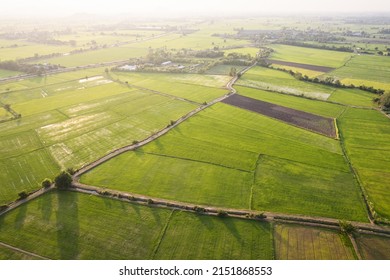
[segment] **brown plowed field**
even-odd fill
[[[223,103],[232,105],[241,108],[245,109],[271,117],[282,121],[311,131],[316,132],[329,137],[336,138],[336,131],[333,119],[320,116],[297,110],[262,101],[246,97],[236,94],[235,94],[222,101]]]
[[[315,65],[306,64],[291,62],[276,60],[270,59],[265,60],[269,63],[274,64],[276,64],[288,66],[300,68],[310,70],[321,72],[329,72],[335,70],[335,68],[328,67]]]

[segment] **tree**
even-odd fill
[[[62,171],[54,180],[56,187],[58,187],[60,189],[64,189],[69,188],[71,187],[72,179],[71,175],[67,172],[66,171]]]
[[[229,74],[229,75],[233,77],[234,76],[235,76],[237,72],[236,69],[237,68],[231,67]]]
[[[26,191],[22,191],[18,193],[18,198],[19,200],[24,199],[28,197],[28,193]]]
[[[45,188],[49,188],[51,186],[52,182],[50,179],[47,178],[43,180],[41,184],[42,187]]]
[[[382,107],[383,108],[389,109],[390,107],[390,92],[387,92],[383,94],[380,98],[380,104]]]
[[[356,230],[354,226],[348,222],[343,220],[341,220],[340,219],[339,224],[341,231],[347,234],[351,234]]]

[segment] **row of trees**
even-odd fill
[[[60,67],[57,65],[40,65],[42,64],[37,65],[33,65],[21,63],[17,61],[9,60],[10,61],[6,61],[0,62],[0,69],[11,70],[9,71],[25,72],[23,73],[42,75],[48,70],[52,70],[57,69]]]
[[[382,95],[385,91],[382,89],[377,89],[371,86],[362,85],[358,86],[352,85],[354,84],[347,85],[340,82],[341,81],[332,77],[327,77],[324,79],[320,79],[316,77],[315,78],[311,78],[299,72],[295,72],[291,70],[287,70],[282,68],[275,68],[275,69],[286,72],[290,74],[296,78],[296,79],[309,82],[321,84],[338,88],[356,88],[365,91],[380,95]],[[259,63],[259,65],[267,67],[271,66],[268,63],[264,62],[265,64],[263,65]]]
[[[303,42],[293,41],[279,41],[276,43],[280,44],[296,46],[310,48],[321,49],[337,51],[346,52],[351,52],[355,51],[350,47],[346,46],[338,46],[321,44],[312,44]]]

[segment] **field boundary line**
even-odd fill
[[[249,210],[253,210],[253,190],[255,185],[257,173],[257,172],[262,156],[264,155],[260,153],[257,158],[254,170],[253,171],[253,178],[251,187],[250,191],[249,204]]]
[[[164,157],[169,158],[195,162],[207,164],[216,166],[229,169],[236,170],[241,172],[250,173],[254,171],[235,168],[220,164],[206,161],[192,159],[175,156],[161,154],[150,152],[142,152],[142,153],[159,157]]]
[[[363,198],[363,202],[365,206],[368,217],[369,220],[371,224],[375,224],[375,219],[373,214],[372,212],[372,208],[368,199],[365,188],[363,186],[361,180],[352,163],[348,155],[347,150],[345,146],[344,138],[342,133],[340,129],[339,132],[340,143],[344,157],[345,158],[352,173],[360,189],[360,192]],[[336,122],[338,123],[339,121],[337,118]],[[341,118],[345,111],[340,116]]]
[[[31,256],[36,257],[43,260],[50,260],[50,259],[40,255],[36,254],[32,252],[27,251],[11,245],[5,243],[1,241],[0,242],[0,246],[2,246],[12,250],[18,252]]]
[[[137,86],[133,84],[127,84],[118,79],[112,81],[117,82],[123,85],[137,89],[147,91],[152,93],[155,94],[170,98],[172,98],[176,100],[180,100],[181,101],[186,102],[197,105],[202,105],[201,103],[188,99],[181,97],[162,92],[147,88],[139,86]]]
[[[350,240],[356,255],[358,259],[358,260],[362,260],[362,257],[360,253],[359,248],[353,235],[354,234],[347,234],[347,235]]]
[[[172,209],[166,223],[165,224],[163,230],[162,228],[161,236],[160,236],[158,241],[153,251],[153,253],[151,259],[154,259],[158,251],[166,233],[167,229],[172,218],[173,214],[175,211],[176,210]]]

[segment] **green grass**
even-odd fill
[[[312,133],[254,113],[223,104],[216,104],[182,124],[165,135],[135,152],[126,153],[103,164],[81,177],[83,183],[175,200],[238,208],[250,208],[252,200],[254,209],[359,220],[366,220],[366,216],[358,188],[344,158],[338,141]],[[275,178],[273,185],[263,186],[267,177]],[[254,182],[254,193],[252,198],[250,191]],[[260,163],[257,168],[257,162],[260,154]],[[290,186],[287,191],[284,186]],[[262,161],[269,158],[268,162]]]
[[[323,66],[336,68],[341,66],[351,57],[351,53],[333,51],[300,47],[284,45],[272,45],[270,46],[274,51],[271,56],[272,59],[291,62]]]
[[[194,214],[169,210],[137,205],[110,199],[72,192],[62,192],[52,191],[0,217],[0,240],[8,244],[33,253],[52,259],[192,259],[273,259],[271,226],[266,223],[229,218],[208,217]],[[19,259],[19,256],[11,255],[8,257]],[[197,242],[192,242],[196,238]]]
[[[263,155],[260,159],[255,178],[253,190],[253,205],[254,209],[285,213],[294,213],[311,216],[326,216],[338,219],[345,219],[352,220],[367,221],[367,215],[364,210],[364,205],[357,185],[351,173],[308,165],[292,161],[289,161]]]
[[[236,85],[251,87],[266,90],[270,90],[272,91],[300,96],[300,95],[315,99],[326,100],[332,93],[334,89],[323,85],[300,81],[296,79],[289,74],[284,72],[268,68],[260,67],[254,67],[248,71],[237,81]]]
[[[346,150],[351,162],[360,178],[363,186],[366,190],[368,194],[368,200],[373,203],[375,210],[380,217],[390,219],[390,191],[387,183],[390,176],[389,168],[390,164],[390,120],[376,110],[369,110],[349,108],[340,119],[339,124],[345,143]]]
[[[386,237],[377,236],[369,235],[359,235],[356,239],[358,247],[363,259],[370,260],[390,260],[390,239]]]
[[[275,258],[281,260],[351,260],[356,259],[352,244],[347,237],[335,231],[331,230],[300,226],[277,224],[274,228]]]
[[[269,224],[263,222],[243,220],[232,218],[221,218],[178,212],[174,212],[155,257],[157,259],[166,259],[170,260],[177,259],[193,259],[224,260],[239,259],[243,260],[250,259],[273,259],[272,231]]]

